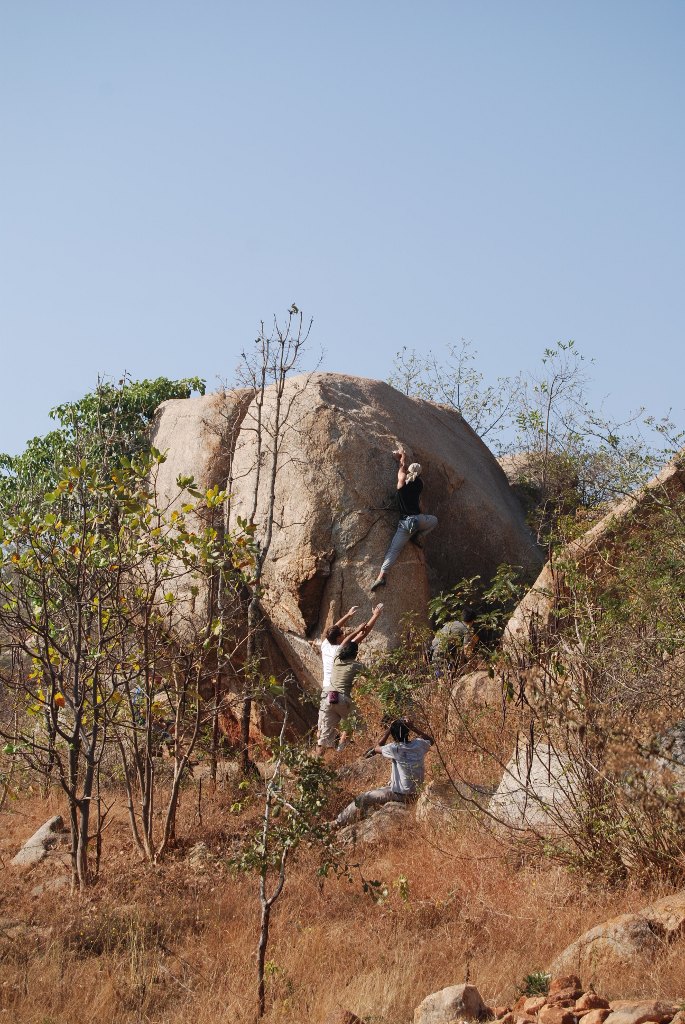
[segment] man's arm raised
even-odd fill
[[[404,486],[406,482],[407,470],[407,456],[404,448],[400,446],[397,450],[393,452],[393,456],[399,464],[398,469],[397,488],[398,490]]]
[[[368,635],[374,627],[383,610],[383,604],[379,603],[375,607],[369,620],[348,636],[348,641],[358,643]]]

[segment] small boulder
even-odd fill
[[[608,1001],[593,991],[587,991],[578,998],[575,1003],[575,1010],[576,1014],[598,1009],[608,1009],[610,1005]]]
[[[58,843],[59,834],[63,829],[63,820],[61,816],[57,815],[47,821],[29,838],[11,861],[12,866],[27,869],[32,867],[41,862],[48,855],[48,851]]]
[[[458,727],[461,714],[465,711],[483,708],[501,707],[503,698],[503,683],[501,677],[491,676],[487,670],[479,670],[465,674],[458,679],[451,692],[450,704],[448,708],[448,725],[451,730]]]
[[[388,835],[399,824],[408,820],[409,812],[404,804],[393,802],[389,802],[379,808],[367,817],[341,829],[338,834],[340,841],[345,844],[366,844],[377,843]]]
[[[562,973],[570,968],[578,969],[586,978],[604,976],[612,970],[637,958],[651,958],[664,948],[664,944],[675,940],[685,933],[685,890],[657,901],[637,913],[620,915],[590,929],[573,942],[558,956],[550,967],[550,971]]]
[[[545,1005],[539,1012],[537,1017],[539,1024],[576,1024],[576,1019],[572,1009],[558,1005]]]
[[[451,781],[433,781],[425,786],[416,804],[416,819],[431,827],[438,828],[455,825],[459,811],[487,805],[488,800],[494,792],[494,787],[468,783],[462,780],[455,779]]]
[[[528,997],[525,1001],[522,1008],[524,1013],[535,1014],[546,1004],[546,997],[543,995],[538,996]]]
[[[577,1012],[575,1013],[584,1024],[604,1024],[604,1022],[611,1012],[609,1009],[594,1009],[592,1010]]]
[[[575,1004],[577,1000],[582,994],[582,988],[578,987],[568,987],[549,994],[547,1000],[548,1004],[572,1007],[575,1009]]]
[[[426,997],[414,1011],[414,1024],[449,1024],[457,1018],[462,1016],[473,1019],[485,1016],[486,1008],[476,987],[468,984],[447,987]]]
[[[553,996],[560,992],[572,989],[577,991],[579,997],[583,992],[581,981],[576,975],[570,974],[569,975],[553,976],[550,981],[548,989],[548,995]]]
[[[193,846],[188,852],[187,857],[187,861],[188,865],[197,871],[203,871],[214,858],[206,844],[201,841]]]
[[[655,1022],[655,1024],[666,1024],[671,1020],[679,1008],[675,1005],[659,1001],[647,1000],[637,1000],[633,1001],[622,1001],[622,1007],[614,1010],[604,1019],[611,1024],[645,1024],[645,1022]]]

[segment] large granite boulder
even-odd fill
[[[534,575],[542,559],[504,474],[489,450],[456,411],[403,395],[385,383],[334,374],[319,373],[289,379],[282,396],[270,387],[261,410],[262,444],[258,449],[256,402],[247,400],[244,392],[223,392],[203,398],[169,401],[160,406],[152,443],[169,454],[159,473],[159,487],[171,496],[178,474],[192,474],[199,486],[228,485],[231,493],[229,521],[234,527],[239,517],[248,519],[257,493],[256,521],[261,541],[273,486],[275,519],[264,574],[263,603],[276,656],[311,690],[320,686],[320,657],[313,641],[352,604],[360,605],[359,622],[375,601],[369,591],[395,529],[399,514],[390,508],[396,487],[396,466],[390,454],[399,441],[423,468],[425,510],[438,516],[440,526],[426,539],[424,551],[409,543],[390,574],[387,587],[374,596],[385,603],[385,612],[364,649],[383,652],[398,644],[406,615],[426,622],[428,597],[467,575],[489,578],[503,561],[521,566]],[[278,472],[271,474],[276,417],[280,417]]]
[[[32,868],[43,861],[60,841],[65,838],[63,819],[60,815],[56,815],[45,822],[24,844],[11,861],[12,866],[22,869]]]

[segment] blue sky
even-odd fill
[[[487,377],[534,367],[544,346],[569,338],[596,360],[594,397],[620,413],[641,404],[685,422],[683,390],[685,307],[683,252],[685,153],[683,128],[685,4],[663,0],[544,0],[277,2],[28,0],[0,6],[0,120],[3,156],[0,166],[0,319],[5,387],[0,410],[0,450],[15,451],[48,425],[47,408],[90,389],[104,372],[231,379],[242,345],[253,337],[259,321],[295,302],[314,318],[313,337],[329,370],[386,378],[402,345],[423,350],[469,338]]]

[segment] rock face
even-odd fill
[[[445,988],[426,997],[414,1012],[414,1024],[449,1024],[458,1018],[465,1017],[472,1019],[477,1019],[485,1016],[487,1011],[477,987],[467,984],[462,984]]]
[[[289,380],[281,397],[269,388],[261,414],[265,430],[259,460],[256,429],[258,406],[241,391],[166,402],[159,409],[152,443],[169,455],[158,476],[159,489],[172,498],[178,473],[193,475],[199,486],[228,485],[231,491],[230,524],[249,517],[256,490],[258,531],[266,520],[272,483],[274,490],[274,526],[265,568],[263,602],[276,655],[311,690],[320,686],[320,656],[312,642],[352,604],[360,605],[360,622],[373,602],[369,591],[394,532],[399,513],[387,510],[395,494],[397,467],[390,454],[399,441],[423,467],[424,509],[438,517],[439,527],[426,539],[424,551],[408,543],[390,574],[387,587],[377,594],[386,610],[365,648],[382,652],[398,644],[404,616],[413,615],[425,621],[428,595],[453,585],[460,577],[478,574],[488,579],[503,561],[519,565],[535,573],[542,559],[501,468],[484,444],[455,411],[402,395],[386,383],[332,374],[315,374]],[[272,481],[272,445],[276,418],[287,419],[280,432],[278,469]]]
[[[512,828],[529,829],[545,833],[552,833],[559,830],[561,826],[571,826],[576,812],[578,786],[570,762],[544,742],[537,742],[531,747],[524,737],[519,737],[519,745],[506,766],[501,782],[488,805],[488,811],[497,821]]]
[[[637,914],[624,914],[609,920],[587,931],[564,950],[555,960],[549,969],[553,973],[576,969],[590,979],[605,975],[614,968],[637,957],[651,957],[663,949],[665,944],[685,935],[685,890],[674,895],[666,897],[645,908]],[[654,1020],[658,1018],[642,1018]]]

